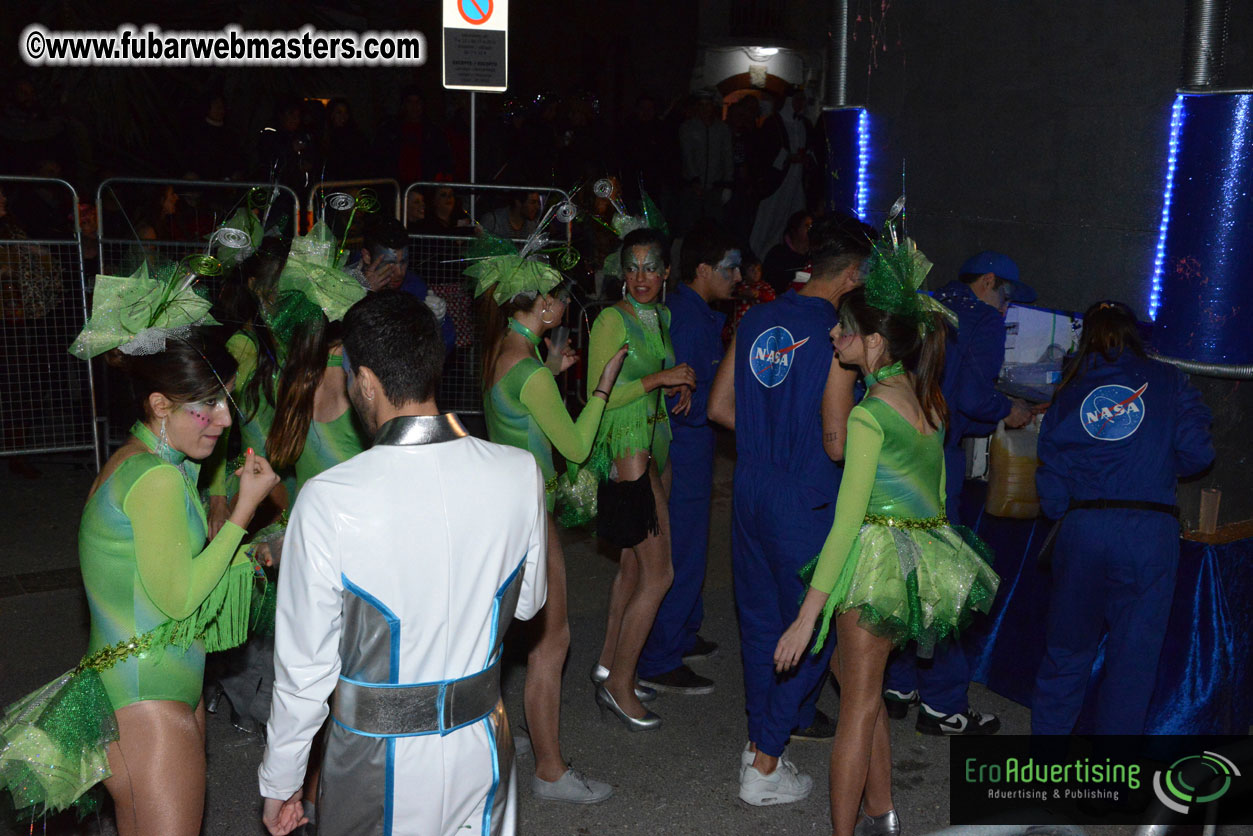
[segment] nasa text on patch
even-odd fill
[[[1115,384],[1098,386],[1087,395],[1081,404],[1079,418],[1084,429],[1092,438],[1103,441],[1117,441],[1125,439],[1134,434],[1143,422],[1147,406],[1144,397],[1148,386],[1147,382],[1137,389]]]
[[[753,342],[749,350],[749,363],[753,374],[762,385],[768,388],[776,387],[786,379],[796,358],[795,352],[808,341],[808,337],[796,342],[789,331],[781,326],[772,326],[761,333]]]

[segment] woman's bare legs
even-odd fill
[[[638,580],[625,603],[617,632],[609,678],[604,685],[621,708],[631,717],[642,718],[648,713],[635,694],[636,670],[638,659],[652,626],[661,603],[673,580],[673,568],[670,556],[670,533],[668,511],[668,471],[664,482],[646,453],[617,461],[620,478],[629,480],[642,475],[646,467],[651,481],[660,533],[648,537],[632,549],[638,568]]]
[[[549,513],[548,524],[547,601],[535,620],[535,638],[529,651],[524,693],[525,713],[536,762],[536,775],[546,781],[558,781],[567,770],[559,742],[559,724],[562,674],[570,643],[570,631],[568,619],[565,563],[556,523]]]
[[[840,709],[830,760],[830,798],[832,822],[836,836],[852,836],[864,794],[867,815],[879,815],[892,808],[890,735],[882,697],[882,683],[888,657],[892,648],[891,640],[871,633],[859,624],[860,611],[852,610],[836,616],[837,649],[832,658],[831,667],[840,684]]]
[[[634,549],[621,549],[619,567],[612,584],[609,596],[607,624],[604,644],[598,663],[607,669],[612,668],[623,616],[627,603],[632,597],[639,582],[640,570]]]
[[[204,702],[200,703],[194,711],[182,701],[146,700],[123,707],[116,712],[120,739],[108,747],[108,758],[112,776],[103,783],[114,801],[119,836],[198,836],[201,828],[205,791]]]

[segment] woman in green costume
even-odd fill
[[[594,394],[576,421],[570,417],[551,369],[541,361],[538,346],[550,329],[563,321],[569,297],[555,268],[510,254],[506,248],[504,254],[472,265],[467,271],[477,279],[476,295],[481,295],[486,338],[483,373],[485,417],[491,441],[531,451],[545,479],[548,510],[548,599],[536,620],[529,651],[524,698],[526,717],[536,765],[531,789],[538,798],[576,803],[596,803],[613,794],[610,785],[586,778],[568,767],[560,748],[559,729],[562,673],[570,644],[564,557],[554,512],[558,491],[572,499],[562,524],[577,525],[587,523],[595,488],[595,478],[577,478],[577,464],[588,456],[608,397],[626,356],[625,346],[605,363]],[[557,474],[553,458],[553,447],[572,464],[563,476]],[[558,374],[565,371],[576,360],[573,351],[563,354]]]
[[[833,618],[839,643],[830,664],[841,688],[841,709],[830,761],[830,804],[834,832],[839,836],[899,834],[901,828],[892,804],[890,735],[881,693],[886,662],[892,649],[915,640],[920,656],[930,656],[936,643],[953,635],[975,609],[987,611],[1000,581],[987,563],[990,553],[971,531],[951,527],[945,515],[943,436],[946,406],[940,391],[946,329],[933,300],[915,292],[929,265],[909,242],[887,253],[877,246],[867,284],[846,296],[832,337],[841,363],[862,369],[868,393],[849,415],[844,468],[831,531],[818,557],[806,568],[810,584],[798,616],[779,641],[774,657],[779,672],[793,667],[812,641],[815,653],[825,641]]]
[[[231,419],[225,382],[234,375],[234,360],[195,326],[209,323],[208,304],[190,289],[197,278],[172,266],[158,280],[148,279],[146,268],[130,278],[98,276],[92,317],[70,351],[84,360],[103,353],[130,376],[143,413],[125,444],[108,461],[92,487],[79,527],[80,560],[91,620],[88,655],[73,670],[9,708],[0,724],[0,784],[12,793],[16,807],[35,815],[86,802],[85,792],[102,780],[114,801],[120,835],[194,836],[200,829],[205,787],[204,710],[201,698],[205,652],[235,646],[246,634],[255,566],[238,548],[256,507],[278,481],[265,459],[249,451],[240,473],[237,506],[216,537],[207,538],[207,519],[196,488],[198,461],[208,456]]]
[[[613,713],[632,731],[658,728],[661,718],[644,708],[636,692],[636,669],[639,656],[673,576],[669,550],[668,490],[669,472],[666,467],[670,436],[669,418],[661,392],[678,389],[682,410],[695,384],[694,371],[686,364],[675,365],[669,337],[669,312],[660,302],[669,267],[664,235],[654,229],[644,228],[631,231],[623,240],[620,262],[623,278],[623,299],[599,315],[590,334],[588,387],[624,345],[629,346],[625,363],[610,396],[587,465],[602,481],[629,482],[645,489],[633,494],[643,499],[625,508],[609,508],[605,504],[621,494],[602,490],[600,533],[621,549],[619,570],[611,588],[605,641],[592,679],[597,680],[596,700],[603,710]]]

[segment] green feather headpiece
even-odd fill
[[[905,236],[903,219],[904,201],[903,195],[894,204],[885,225],[885,234],[874,246],[869,262],[869,271],[864,284],[866,301],[872,307],[915,320],[925,332],[935,326],[931,313],[939,313],[956,328],[957,318],[954,313],[920,288],[933,265],[910,238]]]
[[[366,291],[356,279],[341,269],[344,257],[329,227],[319,220],[306,235],[298,236],[293,240],[290,253],[279,278],[277,291],[280,296],[289,291],[299,291],[312,305],[301,307],[310,317],[320,310],[330,322],[341,320],[350,307],[366,295]]]
[[[562,279],[561,273],[549,264],[530,258],[524,258],[512,241],[482,231],[469,246],[466,259],[471,262],[463,272],[475,280],[474,293],[476,297],[490,290],[494,299],[498,305],[522,293],[532,292],[538,294],[546,293],[559,284]]]

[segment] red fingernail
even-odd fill
[[[249,447],[247,450],[247,454],[249,455],[253,455],[254,451],[253,452],[253,448]]]

